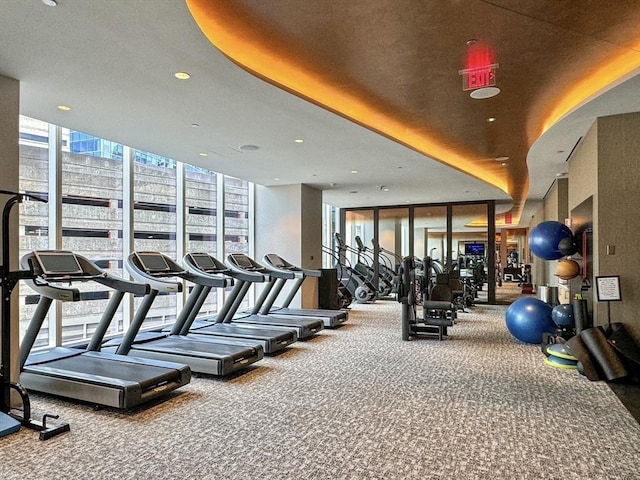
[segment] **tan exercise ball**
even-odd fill
[[[574,278],[579,275],[581,270],[580,266],[576,261],[569,259],[563,259],[558,262],[555,275],[564,280],[569,280]]]

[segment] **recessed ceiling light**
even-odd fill
[[[186,72],[176,72],[174,75],[177,79],[184,80],[188,79],[190,78],[190,74]]]
[[[198,154],[202,157],[207,157],[208,155],[208,153],[204,152],[202,152]]]
[[[197,123],[193,123],[190,125],[194,128],[198,128],[200,125]]]
[[[56,0],[42,0],[42,3],[47,6],[54,7],[58,4]]]
[[[243,145],[238,148],[242,151],[256,151],[260,149],[260,147],[256,145],[250,144],[246,144],[248,145]]]
[[[495,161],[501,162],[505,162],[505,161],[509,160],[509,157],[507,156],[500,156],[495,158]]]
[[[468,46],[472,46],[476,44],[477,43],[477,39],[470,39],[466,41],[466,45]]]
[[[502,166],[506,166],[508,164],[506,162],[502,162],[501,164]]]
[[[280,178],[278,177],[274,177],[274,181],[280,181]]]
[[[490,117],[485,120],[488,122],[495,122],[496,120],[496,118],[494,117]]]
[[[485,87],[474,90],[470,93],[471,98],[478,99],[484,99],[494,97],[500,93],[500,89],[497,87]]]
[[[300,138],[298,138],[294,140],[294,143],[304,143],[304,139]]]
[[[57,108],[62,111],[70,111],[71,109],[72,108],[66,105],[58,105]]]
[[[351,174],[358,174],[358,170],[351,170]]]

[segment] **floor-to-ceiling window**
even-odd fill
[[[84,256],[97,262],[102,269],[119,276],[123,276],[122,263],[122,203],[123,199],[122,180],[122,146],[114,142],[107,142],[78,132],[60,129],[63,140],[69,138],[70,150],[62,149],[60,186],[61,190],[61,248]],[[63,302],[62,307],[62,343],[90,338],[93,333],[110,297],[110,289],[94,282],[84,282],[76,284],[83,292],[85,300],[81,302]],[[111,321],[109,333],[121,333],[124,327],[122,304]],[[101,143],[106,144],[103,149],[96,148]],[[77,137],[84,137],[80,142]]]
[[[19,152],[20,159],[19,172],[19,184],[20,190],[44,198],[48,198],[49,166],[49,124],[28,117],[20,116],[20,127]],[[48,204],[34,201],[26,201],[19,204],[19,225],[20,229],[19,244],[20,257],[31,250],[47,249],[49,245],[48,230],[49,226]],[[20,300],[20,337],[22,338],[37,305],[38,297],[33,290],[22,282],[18,284]],[[44,323],[35,345],[40,346],[50,344],[50,330],[48,322]]]
[[[250,253],[250,205],[252,186],[249,182],[215,173],[204,168],[181,164],[171,159],[148,152],[132,149],[113,141],[59,127],[21,116],[20,133],[20,190],[47,198],[50,203],[28,202],[20,203],[20,255],[39,249],[68,249],[97,262],[100,267],[116,275],[129,276],[123,266],[124,257],[133,249],[159,251],[181,262],[177,256],[189,251],[205,251],[219,257],[226,251]],[[82,288],[86,300],[53,307],[39,334],[35,347],[84,341],[93,333],[111,295],[105,287],[87,282]],[[181,303],[175,295],[159,295],[145,322],[145,328],[173,322]],[[22,337],[38,301],[38,294],[21,282],[20,287],[20,332]],[[107,335],[120,333],[127,328],[132,300],[126,296],[122,307],[116,314]],[[210,295],[202,313],[210,313],[216,310],[216,295]],[[140,298],[135,300],[133,310],[139,305]]]
[[[217,235],[217,176],[215,172],[200,168],[196,168],[186,165],[185,170],[185,216],[186,252],[204,252],[218,258]],[[215,292],[210,292],[201,310],[201,314],[212,314],[217,311],[218,297]]]
[[[176,215],[177,201],[177,162],[163,157],[151,157],[137,150],[134,153],[134,175],[133,179],[134,199],[134,251],[159,251],[176,261],[177,249],[176,231],[177,219]],[[148,328],[167,325],[174,322],[177,314],[178,297],[174,294],[160,295],[155,300],[146,318],[144,326]]]
[[[225,177],[224,186],[224,194],[225,204],[224,208],[225,228],[224,247],[225,254],[236,253],[249,253],[249,183],[243,180],[231,177]]]

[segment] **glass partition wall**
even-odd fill
[[[340,232],[347,247],[346,258],[349,262],[363,262],[364,254],[358,251],[358,237],[366,251],[375,273],[374,280],[377,287],[380,265],[388,262],[396,269],[403,257],[411,256],[421,260],[427,257],[431,258],[437,271],[447,272],[459,268],[461,275],[470,274],[475,267],[477,273],[482,270],[483,286],[477,302],[496,303],[495,248],[495,204],[492,200],[474,203],[438,204],[401,207],[379,207],[363,209],[341,209]]]

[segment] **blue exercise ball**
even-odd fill
[[[554,307],[551,314],[553,322],[559,327],[574,327],[575,323],[573,313],[573,305],[569,304],[561,304]]]
[[[573,233],[567,226],[560,222],[554,221],[545,221],[537,225],[530,231],[529,238],[529,246],[533,254],[538,257],[547,260],[556,260],[565,256],[560,247],[561,242],[564,245],[567,241],[563,242],[564,239],[573,239]]]
[[[517,339],[525,343],[538,344],[542,342],[544,333],[555,333],[556,326],[551,317],[552,311],[552,307],[546,303],[533,297],[523,297],[513,302],[506,310],[506,325],[510,333]]]

